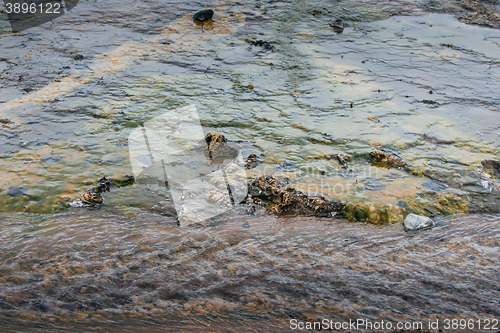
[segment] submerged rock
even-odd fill
[[[16,197],[23,195],[28,191],[28,189],[23,187],[10,187],[7,191],[7,193],[9,196]]]
[[[410,231],[424,230],[427,229],[431,228],[436,225],[435,224],[435,223],[431,218],[423,216],[412,214],[410,213],[405,219],[403,223],[405,230]]]
[[[344,23],[342,19],[337,19],[328,23],[333,28],[335,32],[340,33],[342,33],[344,29]]]
[[[214,14],[214,11],[211,9],[204,9],[206,10],[201,10],[197,12],[193,15],[193,19],[196,21],[201,22],[206,22],[212,19]]]
[[[159,42],[157,43],[167,45],[173,44],[176,42],[170,39],[161,39],[157,41]]]

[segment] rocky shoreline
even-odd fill
[[[379,146],[369,154],[366,162],[380,168],[395,169],[403,171],[410,175],[429,180],[422,184],[423,188],[417,195],[394,200],[394,204],[383,205],[349,202],[299,190],[287,177],[268,175],[250,175],[248,179],[248,196],[238,207],[246,207],[242,210],[253,215],[259,212],[276,215],[285,214],[325,217],[340,217],[355,221],[361,221],[373,223],[391,223],[402,222],[409,213],[426,216],[437,215],[488,213],[500,213],[500,176],[499,162],[494,160],[485,160],[469,173],[450,178],[445,174],[434,171],[430,168],[418,169],[402,159],[394,148]],[[71,207],[97,209],[103,204],[102,194],[110,191],[110,188],[118,188],[134,184],[133,176],[125,175],[119,179],[103,177],[81,195],[66,206]],[[235,148],[228,145],[229,140],[222,135],[208,133],[205,139],[211,159],[215,160],[223,156],[237,155]],[[251,153],[244,162],[247,170],[258,167],[261,163],[257,155]],[[171,216],[173,209],[168,203],[162,202],[163,208],[157,205],[151,210]],[[344,169],[349,167],[346,162],[351,159],[341,154],[336,154],[333,159]],[[382,184],[374,181],[366,181],[365,186],[375,192],[386,187]],[[225,196],[214,189],[205,199],[213,203],[218,203],[213,197]],[[333,155],[326,155],[325,160],[331,160]],[[230,197],[223,202],[230,202]]]

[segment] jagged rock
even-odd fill
[[[260,176],[255,179],[249,183],[248,188],[248,194],[253,197],[263,198],[264,199],[271,200],[278,195],[283,192],[287,185],[287,183],[283,181],[278,180],[271,176]]]
[[[250,169],[254,168],[260,163],[257,155],[253,154],[250,154],[247,158],[245,162],[245,169]]]
[[[105,192],[109,192],[110,190],[111,181],[105,176],[100,179],[99,179],[97,183],[96,192],[100,193]]]
[[[261,176],[253,180],[249,185],[249,194],[254,197],[260,198],[271,202],[268,207],[268,211],[272,213],[280,213],[285,212],[297,214],[321,216],[332,216],[341,211],[346,206],[344,202],[336,200],[331,200],[319,195],[312,195],[299,191],[292,187],[288,187],[286,182],[278,180],[271,176]]]
[[[380,163],[384,164],[398,168],[406,168],[410,166],[398,156],[390,153],[378,150],[375,151],[372,151],[370,154],[372,163]]]
[[[205,141],[208,146],[208,151],[210,159],[214,161],[218,162],[225,159],[235,159],[239,151],[234,147],[227,143],[227,139],[223,135],[215,133],[207,133],[205,137]]]
[[[424,230],[427,229],[431,228],[436,225],[435,224],[435,223],[431,218],[423,216],[412,214],[408,214],[403,223],[405,230],[410,231]]]
[[[83,194],[78,198],[70,203],[69,206],[75,208],[91,208],[96,209],[101,207],[104,201],[100,193],[96,191],[94,187],[92,187]]]

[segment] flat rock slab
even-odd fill
[[[431,218],[423,216],[413,214],[409,214],[405,219],[403,224],[406,231],[415,231],[429,229],[435,226],[435,223]]]
[[[26,193],[27,193],[28,189],[23,187],[10,187],[7,191],[8,195],[9,195],[13,197],[17,197],[22,195]]]

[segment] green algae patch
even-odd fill
[[[351,221],[358,221],[379,224],[390,224],[400,222],[410,213],[421,215],[430,215],[428,213],[448,215],[469,213],[469,202],[465,196],[457,193],[421,193],[414,197],[407,197],[404,201],[400,201],[404,208],[397,205],[389,205],[380,206],[361,203],[354,204],[350,203],[346,204],[343,210],[347,218]]]
[[[373,205],[365,204],[359,203],[361,204],[348,204],[344,207],[343,211],[348,219],[351,221],[359,221],[372,223],[379,224],[384,224],[388,223],[390,224],[402,221],[407,214],[406,210],[404,208],[394,205],[375,206]]]
[[[460,194],[447,192],[439,193],[422,193],[415,197],[407,199],[405,202],[407,206],[408,213],[412,213],[420,215],[427,215],[429,210],[430,211],[435,214],[451,215],[452,214],[463,214],[469,212],[469,202],[465,196]]]

